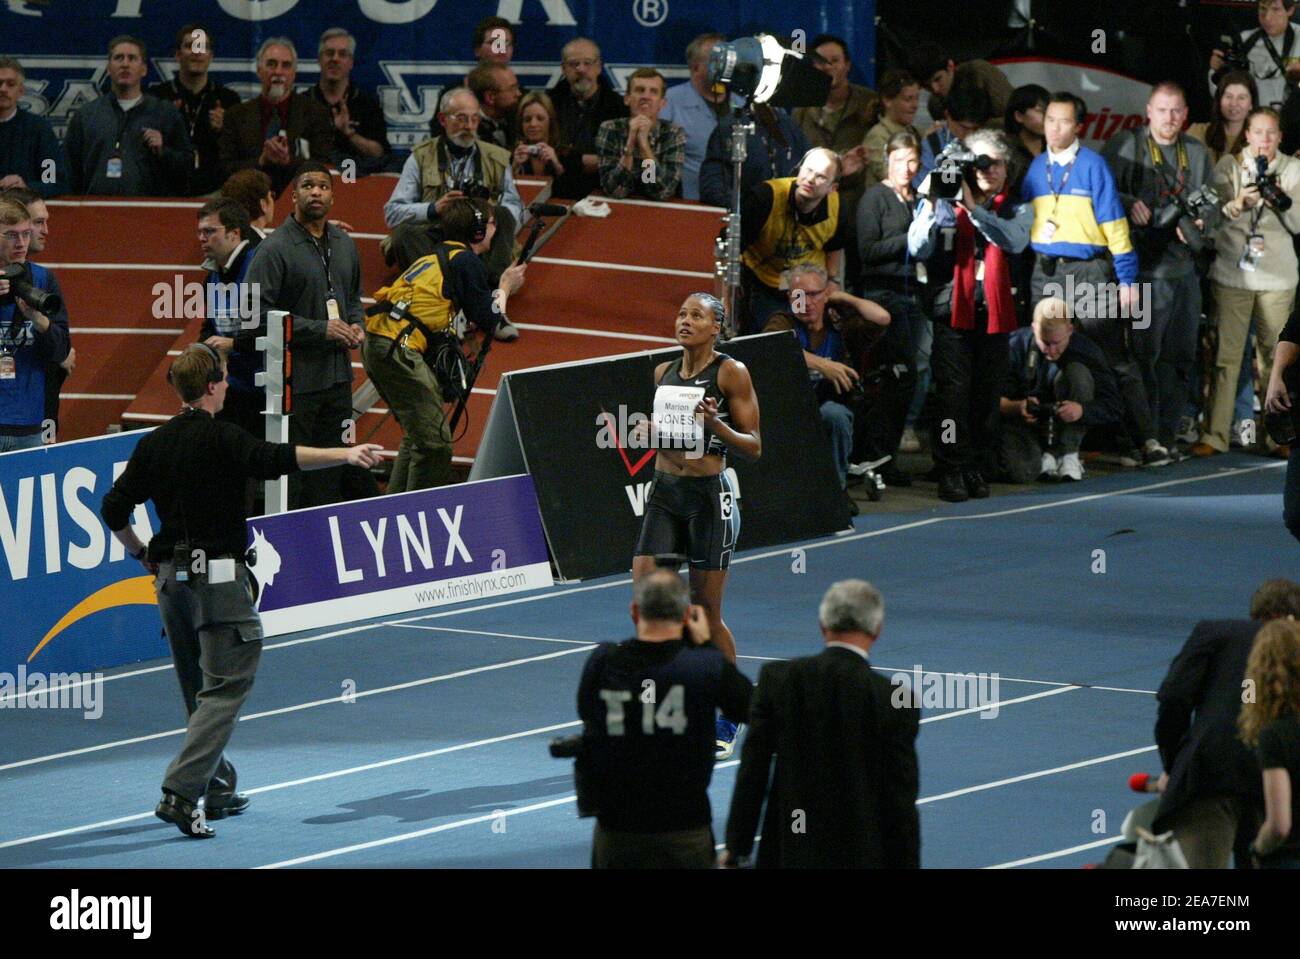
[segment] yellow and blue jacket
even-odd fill
[[[1035,252],[1050,256],[1084,259],[1095,257],[1108,249],[1112,255],[1117,279],[1124,284],[1137,283],[1138,259],[1130,240],[1126,211],[1120,198],[1113,175],[1102,156],[1080,144],[1067,182],[1065,165],[1049,163],[1048,151],[1044,150],[1032,163],[1022,185],[1022,199],[1032,205],[1035,213],[1030,245]],[[1047,224],[1049,219],[1058,225],[1053,234]]]

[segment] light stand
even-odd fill
[[[748,139],[754,132],[751,103],[747,100],[744,105],[734,109],[730,138],[730,161],[732,168],[732,179],[729,212],[723,219],[726,231],[716,239],[715,266],[716,275],[722,282],[726,322],[723,329],[723,339],[731,339],[736,333],[737,308],[741,275],[741,225],[742,173],[748,150]]]
[[[728,95],[743,98],[743,105],[733,110],[729,149],[732,174],[730,209],[724,218],[725,236],[719,236],[715,244],[715,275],[721,282],[726,318],[722,336],[728,340],[738,332],[738,309],[742,270],[741,215],[743,168],[748,155],[748,139],[756,130],[751,116],[753,103],[769,103],[773,106],[819,106],[826,102],[831,78],[804,61],[803,55],[786,49],[771,35],[760,35],[715,45],[710,53],[709,82],[723,85]]]

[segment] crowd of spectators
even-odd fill
[[[852,81],[854,50],[839,36],[812,38],[807,56],[830,80],[825,104],[791,110],[758,105],[742,177],[742,287],[737,328],[746,333],[792,324],[804,344],[843,478],[852,484],[870,462],[888,486],[912,483],[899,456],[929,449],[941,498],[985,497],[991,481],[1079,480],[1094,453],[1126,467],[1152,467],[1243,446],[1287,456],[1256,422],[1279,335],[1294,310],[1298,267],[1292,241],[1300,216],[1285,206],[1300,188],[1300,164],[1280,150],[1289,88],[1211,58],[1214,104],[1208,121],[1189,125],[1186,93],[1174,82],[1155,85],[1147,105],[1148,125],[1112,136],[1100,154],[1081,143],[1088,107],[1077,95],[1012,84],[985,60],[957,61],[935,42],[916,45],[905,64],[888,64],[875,91]],[[319,80],[307,90],[296,86],[298,53],[290,39],[270,36],[255,53],[260,92],[245,102],[209,76],[215,40],[203,25],[188,24],[175,35],[175,73],[144,91],[149,51],[138,37],[117,36],[107,49],[108,92],[73,113],[62,145],[44,118],[19,109],[25,76],[20,61],[0,58],[0,189],[121,195],[225,195],[244,206],[251,235],[265,236],[272,204],[306,162],[327,162],[352,175],[401,170],[384,211],[389,261],[403,266],[428,253],[440,238],[442,214],[459,198],[483,195],[494,203],[494,240],[482,257],[495,284],[511,261],[525,212],[515,182],[521,176],[548,176],[557,200],[591,194],[729,205],[734,186],[729,151],[735,101],[708,81],[709,56],[723,34],[701,33],[683,51],[688,77],[674,86],[650,66],[631,71],[623,96],[612,86],[596,41],[577,37],[560,50],[560,79],[547,90],[522,90],[513,67],[515,25],[493,16],[479,22],[471,41],[478,65],[442,95],[427,139],[395,158],[378,98],[352,83],[357,41],[341,27],[325,30],[318,46]],[[860,310],[791,308],[792,276],[815,277],[825,274],[822,308],[861,302],[884,319],[864,336],[839,334]],[[1260,12],[1259,60],[1289,23],[1295,4],[1277,0]],[[953,151],[977,156],[950,190],[935,180],[951,180]],[[879,386],[882,355],[891,374],[884,388],[861,390],[864,376]],[[915,121],[926,93],[931,123],[919,130]],[[826,363],[843,365],[853,377],[826,377]],[[494,335],[512,341],[519,330],[502,322]]]

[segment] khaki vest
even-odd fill
[[[440,167],[437,146],[442,137],[424,140],[411,151],[418,164],[422,193],[422,202],[430,203],[436,201],[447,191],[444,185],[444,174]],[[495,200],[499,200],[503,188],[505,174],[510,165],[510,154],[502,148],[482,140],[475,140],[478,148],[477,176]]]
[[[793,177],[769,180],[773,193],[772,209],[756,241],[743,251],[742,260],[764,285],[774,289],[781,288],[781,274],[795,264],[809,262],[825,268],[826,264],[825,244],[833,237],[838,223],[840,196],[837,190],[827,197],[827,218],[817,224],[804,225],[797,222],[790,201],[790,195],[796,181]]]

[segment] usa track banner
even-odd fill
[[[256,557],[248,566],[259,586],[258,606],[266,636],[475,600],[494,598],[552,585],[553,581],[532,481],[525,475],[319,507],[249,520],[250,540]]]
[[[681,354],[679,348],[576,362],[508,373],[502,377],[471,474],[473,480],[523,461],[534,481],[546,534],[558,572],[562,579],[583,579],[629,571],[654,469],[655,451],[628,442],[637,420],[650,415],[654,397],[653,374],[656,364]],[[848,514],[801,350],[792,333],[774,333],[731,340],[719,349],[747,365],[758,396],[761,413],[762,457],[754,464],[730,455],[728,465],[741,516],[738,549],[765,547],[833,534],[850,526]]]
[[[0,672],[16,675],[20,669],[45,673],[96,669],[167,655],[168,647],[161,634],[152,577],[125,552],[98,515],[101,500],[123,468],[145,430],[0,454],[0,630]],[[142,540],[147,541],[160,524],[150,505],[136,510],[131,523]]]
[[[22,107],[46,115],[62,138],[72,111],[106,92],[106,45],[117,34],[134,34],[147,43],[148,85],[175,77],[175,33],[189,23],[207,25],[213,40],[212,76],[247,99],[259,91],[252,59],[263,40],[285,35],[298,50],[298,87],[314,85],[320,75],[316,57],[320,33],[330,27],[346,27],[358,41],[352,82],[375,93],[382,104],[394,149],[403,152],[427,136],[441,90],[459,83],[476,64],[471,41],[475,25],[486,16],[501,16],[517,26],[513,66],[523,88],[545,88],[558,80],[562,44],[578,36],[592,37],[601,47],[607,73],[619,90],[636,67],[659,65],[671,84],[686,79],[685,47],[696,34],[715,31],[734,38],[767,29],[796,46],[825,31],[841,35],[852,49],[857,83],[873,81],[875,0],[813,0],[795,5],[773,0],[327,0],[52,0],[48,2],[9,0],[0,10],[0,54],[21,58],[28,76]]]

